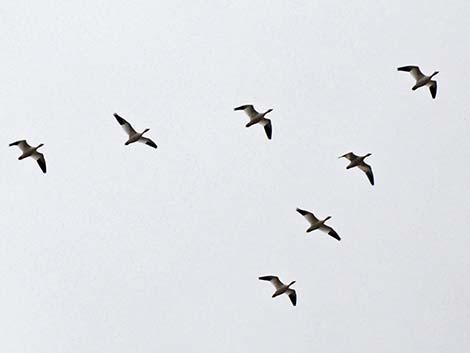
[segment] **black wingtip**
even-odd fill
[[[46,174],[47,168],[46,169],[46,164],[45,160],[41,159],[38,159],[37,162],[40,168],[44,174]]]
[[[152,141],[147,141],[146,143],[147,145],[156,149],[157,149],[157,145]]]
[[[267,125],[264,126],[264,129],[268,139],[269,140],[273,139],[272,138],[272,128],[271,121],[269,120]]]
[[[123,125],[127,123],[123,118],[116,113],[113,114],[113,115],[116,119],[120,125]]]
[[[435,99],[437,94],[437,86],[430,86],[429,88],[432,98]]]
[[[288,295],[291,302],[294,307],[296,306],[297,300],[297,296],[295,290],[294,292]]]
[[[397,70],[399,71],[403,71],[408,72],[412,70],[412,69],[416,67],[412,65],[407,65],[409,66],[398,67]]]
[[[367,172],[369,173],[366,173],[371,185],[374,186],[374,177],[372,172]]]
[[[331,237],[332,237],[339,241],[341,241],[341,239],[339,235],[333,230],[328,233]]]

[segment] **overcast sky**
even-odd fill
[[[314,352],[331,353],[464,352],[470,347],[469,218],[470,144],[469,140],[470,6],[468,1],[180,1],[6,1],[0,7],[0,116],[0,193],[4,202],[0,218],[0,351],[11,353],[167,353]],[[437,99],[433,100],[425,87],[412,93],[413,79],[395,68],[406,65],[419,65],[426,74],[439,70]],[[232,108],[252,102],[261,111],[272,107],[273,139],[268,141],[261,126],[244,127],[248,117]],[[343,238],[340,243],[320,232],[304,233],[309,224],[295,211],[296,206],[310,210],[320,217],[332,216],[329,222]],[[45,176],[33,160],[17,161],[20,151],[7,144],[25,137],[33,146],[42,143],[49,171]],[[117,111],[139,131],[150,127],[148,134],[159,146],[156,151],[142,144],[124,146],[127,137],[112,116]],[[258,275],[278,274],[285,283],[294,280],[299,302],[294,308],[285,295],[271,300],[272,286],[257,279]],[[350,150],[360,155],[368,153],[377,183],[373,188],[360,170],[345,170],[348,161],[336,158]]]

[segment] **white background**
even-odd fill
[[[470,26],[468,1],[165,1],[108,1],[4,1],[0,9],[0,145],[0,193],[3,205],[0,217],[0,351],[11,353],[275,352],[329,353],[464,352],[470,347],[469,220],[469,134]],[[268,142],[261,126],[244,127],[248,117],[232,108],[252,102],[259,111],[272,108],[273,140]],[[295,210],[296,206],[313,211],[319,217],[333,216],[329,223],[343,237],[340,243],[320,232],[305,234],[308,224]],[[293,308],[286,295],[271,300],[272,286],[257,279],[258,275],[278,274],[283,281],[297,280],[298,306]],[[434,101],[426,87],[412,92],[413,78],[396,67],[418,64],[426,75],[438,70],[438,95]],[[138,130],[151,129],[147,134],[160,146],[156,151],[140,143],[124,147],[126,136],[111,114],[118,112]],[[25,137],[33,146],[42,143],[49,171],[45,176],[33,160],[16,161],[21,152],[7,144]],[[350,150],[361,155],[369,152],[376,183],[373,188],[360,170],[345,170],[348,161],[336,158]]]

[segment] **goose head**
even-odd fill
[[[364,158],[368,157],[372,155],[371,153],[367,153],[364,157]]]
[[[147,128],[141,133],[143,134],[150,130],[151,129]]]
[[[331,217],[332,216],[328,216],[323,220],[322,224],[323,223],[330,219]]]
[[[290,286],[296,283],[296,281],[292,281],[287,287],[289,288]]]
[[[41,143],[42,144],[40,144],[34,149],[36,150],[45,145]]]
[[[439,73],[439,71],[435,71],[430,77],[431,78]]]
[[[271,112],[273,109],[269,109],[262,115],[265,115]]]

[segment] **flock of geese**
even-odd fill
[[[242,105],[233,109],[236,111],[244,111],[249,118],[249,122],[245,126],[248,127],[259,124],[264,128],[267,138],[271,141],[272,135],[272,121],[265,116],[274,109],[269,109],[261,113],[255,110],[254,105]],[[418,66],[404,66],[397,69],[399,71],[409,72],[415,80],[415,84],[412,88],[413,91],[421,87],[426,86],[429,88],[432,98],[435,99],[437,92],[437,82],[432,78],[440,72],[436,71],[429,76],[423,74]],[[125,145],[139,142],[156,149],[157,145],[154,141],[143,135],[151,129],[147,128],[141,132],[137,132],[129,122],[116,113],[113,114],[118,123],[128,135]],[[331,227],[324,223],[332,217],[329,216],[322,220],[317,218],[312,212],[298,208],[295,210],[306,219],[310,225],[306,232],[308,233],[318,229],[340,242],[341,239],[337,232]],[[42,143],[35,147],[31,146],[26,140],[19,140],[8,145],[19,147],[22,153],[18,159],[21,160],[30,157],[36,161],[44,174],[47,170],[44,154],[37,150],[44,145]],[[268,281],[274,286],[275,291],[272,297],[274,298],[283,294],[287,295],[294,306],[297,304],[297,298],[296,291],[290,287],[296,282],[292,280],[288,285],[284,284],[277,276],[268,275],[259,277],[259,280]],[[337,158],[345,158],[350,161],[346,169],[357,167],[365,173],[371,185],[374,185],[374,177],[371,166],[363,161],[372,154],[370,153],[360,157],[352,152],[349,152]]]

